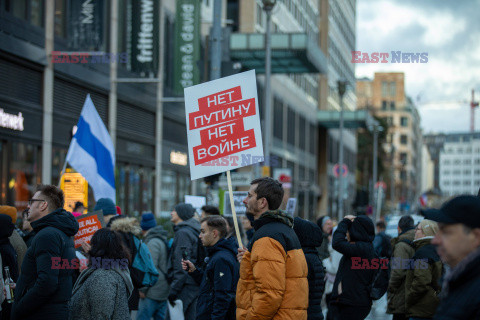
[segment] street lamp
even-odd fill
[[[340,97],[340,117],[339,140],[339,168],[340,168],[338,192],[338,218],[341,219],[343,218],[343,165],[344,159],[343,140],[344,118],[344,112],[343,97],[346,91],[347,81],[343,80],[337,81],[339,99]]]
[[[272,115],[271,94],[271,33],[270,31],[271,13],[276,3],[276,0],[263,0],[263,9],[266,14],[265,49],[265,103],[265,138],[264,140],[265,144],[264,149],[265,153],[265,157],[268,161],[267,165],[270,166],[270,148],[272,136],[272,121],[273,113]]]
[[[382,131],[383,131],[383,127],[378,124],[378,122],[374,121],[376,122],[371,129],[372,130],[373,129],[374,136],[373,155],[373,185],[377,184],[378,176],[378,133]],[[379,198],[378,196],[378,192],[375,192],[375,186],[373,189],[373,209],[372,211],[373,221],[376,221],[376,215]]]

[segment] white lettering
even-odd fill
[[[82,5],[82,7],[81,14],[85,16],[82,20],[81,23],[84,24],[92,24],[93,22],[93,16],[94,8],[94,4],[92,4],[92,0],[86,0]]]
[[[153,21],[154,23],[153,14],[153,0],[142,0],[141,7],[141,11],[140,18],[141,16],[140,32],[138,32],[138,40],[137,49],[141,52],[136,56],[138,62],[144,63],[153,61],[153,39],[154,35],[153,32],[154,28]]]
[[[20,131],[24,131],[24,119],[22,113],[20,112],[16,115],[5,113],[3,109],[0,109],[0,126],[4,128]]]

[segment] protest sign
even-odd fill
[[[246,208],[243,202],[243,200],[247,197],[248,193],[247,191],[234,191],[233,194],[233,199],[235,211],[237,215],[245,215],[246,213]],[[230,216],[234,215],[232,213],[230,197],[229,192],[225,192],[227,193],[224,193],[224,198],[223,215],[226,216]]]
[[[189,203],[190,204],[196,209],[197,213],[201,214],[200,213],[200,210],[202,206],[206,205],[206,198],[201,196],[185,195],[185,203]]]
[[[79,216],[76,218],[79,225],[79,229],[77,233],[74,237],[74,242],[75,248],[80,247],[83,242],[91,243],[89,242],[94,233],[100,229],[105,226],[102,210],[94,212]]]
[[[295,210],[296,208],[297,198],[289,198],[287,202],[286,208],[286,212],[292,217],[294,217]]]
[[[255,71],[253,70],[186,88],[184,91],[187,123],[186,122],[189,151],[191,180],[193,180],[231,170],[263,161],[263,147],[262,143],[256,83]]]

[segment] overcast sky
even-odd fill
[[[357,0],[357,19],[356,50],[369,53],[398,51],[419,53],[428,52],[428,63],[391,63],[389,57],[389,63],[356,64],[356,78],[367,77],[373,79],[374,72],[405,72],[406,94],[415,101],[421,116],[424,133],[441,132],[468,132],[470,125],[470,111],[471,89],[475,89],[476,101],[480,100],[480,0],[443,1],[433,0]],[[475,130],[480,132],[480,111],[477,107],[475,117]]]

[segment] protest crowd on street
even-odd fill
[[[388,302],[386,313],[397,319],[480,319],[480,197],[467,195],[454,197],[439,208],[422,211],[425,218],[415,225],[411,216],[405,215],[398,222],[399,237],[391,239],[385,233],[385,224],[380,222],[375,225],[367,215],[350,215],[338,222],[323,214],[315,223],[290,215],[279,209],[284,193],[282,185],[271,177],[253,179],[244,204],[248,213],[242,222],[247,232],[240,235],[241,247],[235,237],[227,237],[229,224],[216,207],[205,205],[199,213],[189,203],[179,203],[172,208],[170,221],[174,232],[173,239],[152,213],[144,213],[139,220],[119,213],[114,202],[108,199],[99,199],[93,211],[102,211],[106,225],[94,233],[90,240],[75,248],[73,238],[80,228],[76,216],[63,209],[64,197],[62,190],[52,185],[39,185],[28,205],[28,211],[18,214],[15,208],[7,205],[0,206],[0,247],[2,268],[1,319],[200,319],[365,319],[373,309],[371,304],[385,296]]]

